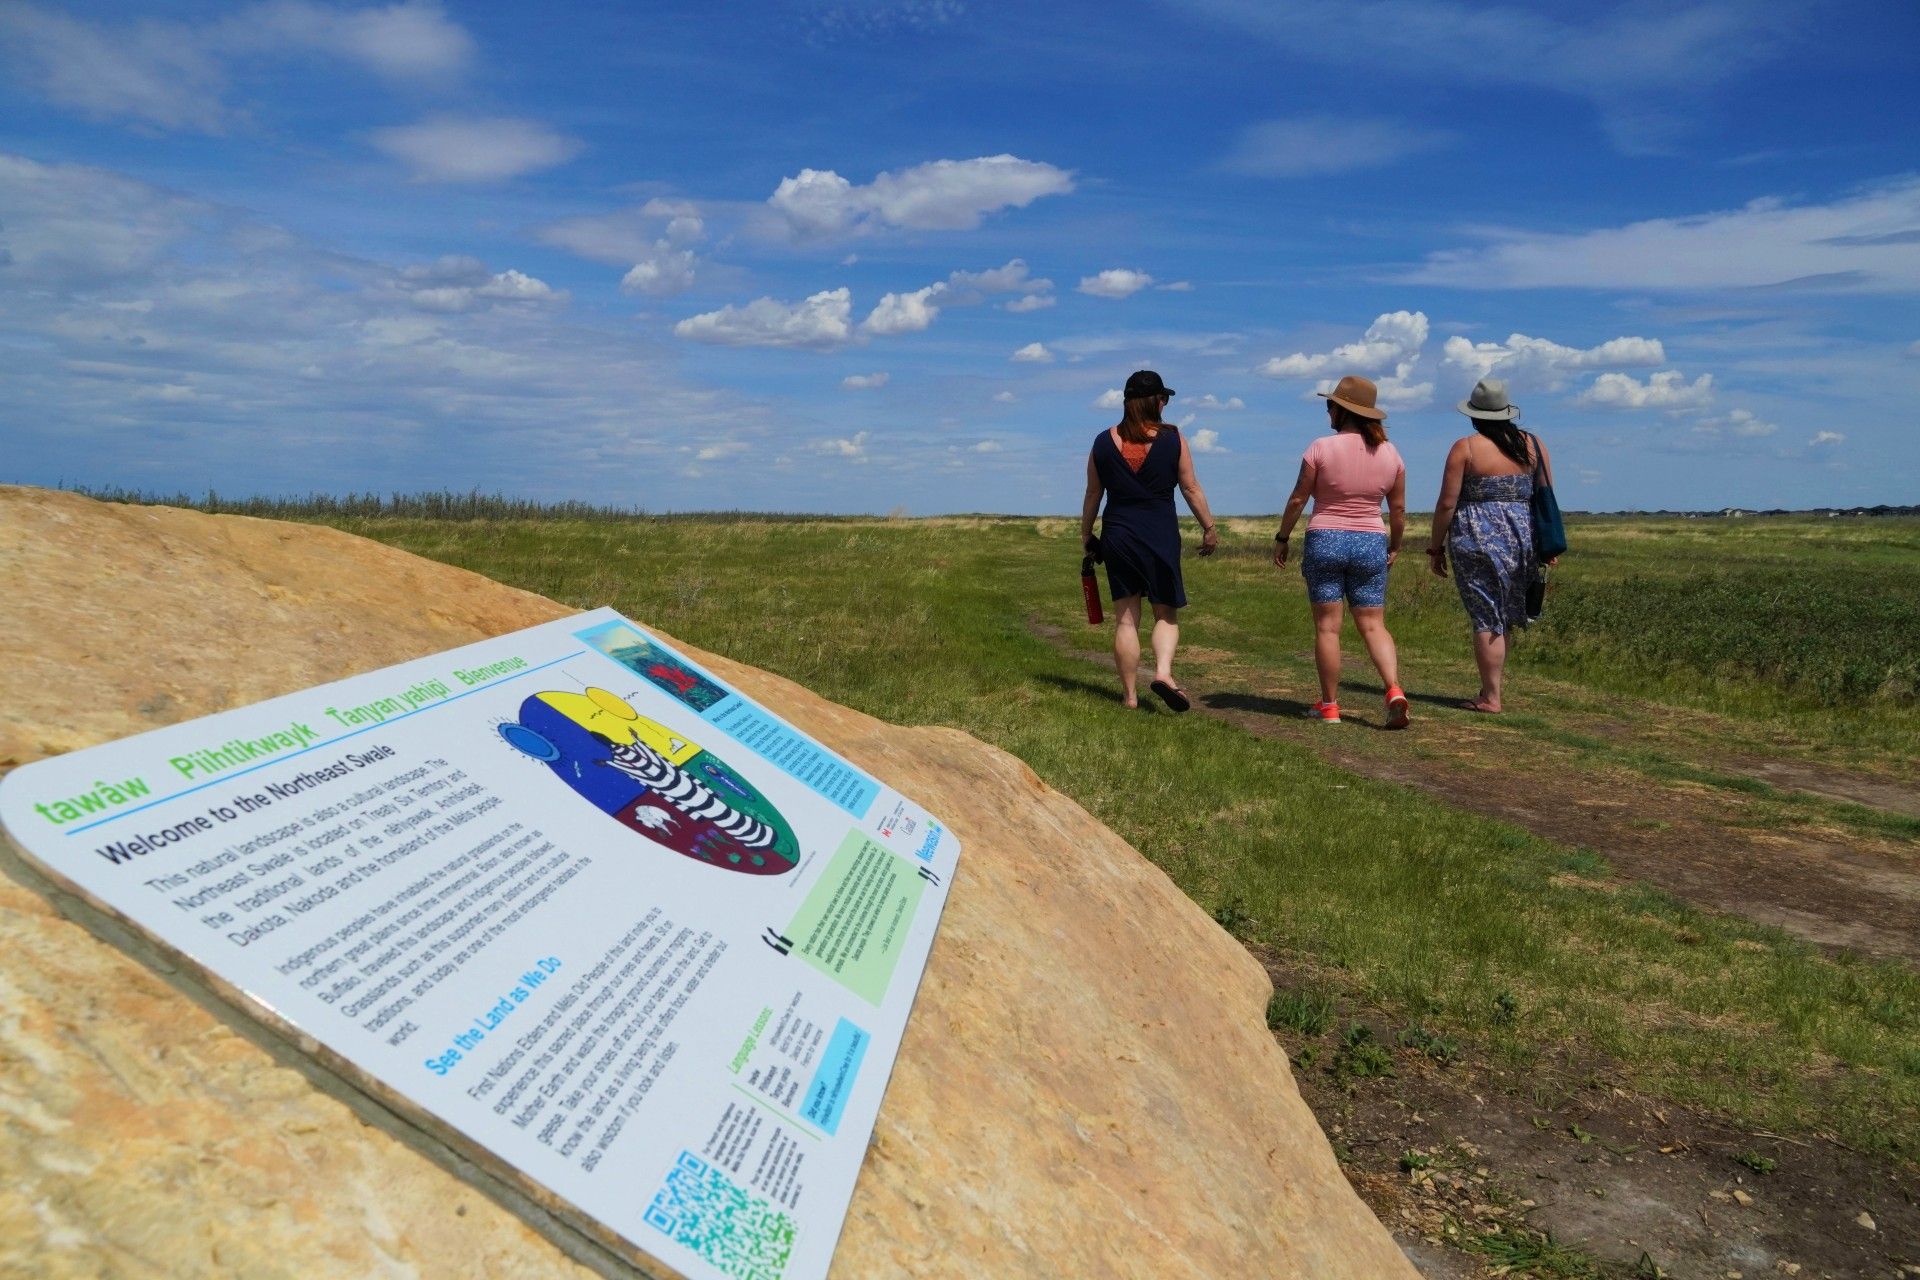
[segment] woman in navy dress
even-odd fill
[[[1188,710],[1191,701],[1173,678],[1172,665],[1178,640],[1177,611],[1187,603],[1180,567],[1181,543],[1173,492],[1178,488],[1203,529],[1200,555],[1209,556],[1218,545],[1217,529],[1194,470],[1191,454],[1177,428],[1161,421],[1161,413],[1173,395],[1156,372],[1141,370],[1127,379],[1123,420],[1095,438],[1089,457],[1081,533],[1088,551],[1105,562],[1116,617],[1113,652],[1126,707],[1138,706],[1136,683],[1140,656],[1139,627],[1142,597],[1151,603],[1154,620],[1151,643],[1156,673],[1149,687],[1175,712]],[[1093,537],[1093,525],[1105,496],[1100,537]]]

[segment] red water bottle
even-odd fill
[[[1081,569],[1081,581],[1089,625],[1100,625],[1103,621],[1103,613],[1097,579],[1095,573],[1093,556],[1089,554],[1083,558]]]

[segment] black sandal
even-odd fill
[[[1150,690],[1155,694],[1174,712],[1185,712],[1190,709],[1191,703],[1185,692],[1172,683],[1156,679],[1150,683]]]

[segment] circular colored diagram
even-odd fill
[[[552,691],[529,696],[520,706],[518,721],[500,725],[501,738],[520,752],[543,763],[582,798],[651,842],[712,866],[748,874],[777,876],[798,865],[799,843],[786,819],[748,780],[712,752],[639,713],[617,695],[597,687],[583,693]]]

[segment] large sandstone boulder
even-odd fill
[[[1012,757],[952,729],[899,729],[833,704],[771,674],[689,650],[740,687],[947,820],[965,844],[962,862],[861,1176],[833,1270],[836,1277],[1307,1277],[1324,1280],[1413,1276],[1388,1235],[1350,1190],[1260,1016],[1270,988],[1259,966],[1138,853]],[[456,1155],[320,1071],[209,993],[192,972],[159,973],[137,939],[121,939],[144,963],[70,921],[9,847],[0,899],[0,1274],[33,1276],[554,1277],[621,1269],[502,1188],[476,1193]],[[554,602],[325,528],[99,503],[66,494],[0,486],[0,768],[456,646],[568,613]]]

